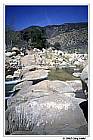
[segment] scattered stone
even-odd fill
[[[77,78],[81,76],[81,73],[79,72],[75,72],[74,71],[73,76],[77,77]]]
[[[5,55],[7,57],[11,57],[12,56],[12,52],[6,52]]]
[[[13,47],[12,50],[14,52],[16,52],[16,54],[20,54],[20,50],[16,47]]]
[[[7,75],[6,77],[6,81],[12,81],[13,80],[13,76],[11,75]]]

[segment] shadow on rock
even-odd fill
[[[83,89],[79,90],[76,90],[75,95],[76,98],[86,99],[84,94],[82,90]]]
[[[88,122],[88,101],[85,101],[79,104],[79,105],[81,109],[82,109],[87,122]]]

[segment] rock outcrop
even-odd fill
[[[24,80],[29,80],[33,81],[46,79],[48,76],[48,72],[46,70],[40,69],[42,70],[29,71],[25,73],[24,72],[23,79]]]
[[[83,70],[81,75],[82,87],[84,93],[87,99],[88,97],[88,64]]]
[[[83,82],[84,81],[87,85],[88,87],[88,64],[83,70],[81,76],[80,76]]]

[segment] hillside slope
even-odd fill
[[[32,32],[33,28],[35,30],[36,28],[39,32],[40,30],[44,35],[44,36],[47,40],[50,45],[54,45],[57,41],[60,45],[60,49],[64,51],[74,52],[75,51],[82,53],[87,53],[88,51],[88,23],[65,23],[67,24],[59,25],[49,25],[44,27],[34,26],[28,28],[23,30],[22,32],[25,37],[25,35],[27,36],[28,34],[31,35],[30,32]]]
[[[88,53],[88,24],[87,22],[85,23],[68,23],[60,25],[49,25],[44,27],[36,26],[31,26],[20,31],[12,31],[6,30],[6,34],[5,32],[6,38],[6,48],[8,48],[8,50],[13,47],[16,46],[20,49],[21,48],[29,48],[29,46],[34,48],[35,47],[40,49],[49,47],[53,47],[56,48],[56,45],[54,44],[59,44],[57,48],[61,50],[66,51],[72,53],[76,51],[76,52],[83,53]],[[12,45],[11,43],[12,41]],[[24,45],[25,44],[27,45]]]

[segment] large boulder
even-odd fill
[[[58,80],[50,81],[51,80],[47,80],[43,81],[37,84],[32,86],[32,90],[38,90],[36,89],[41,90],[45,90],[52,91],[58,93],[73,93],[74,95],[74,89],[66,82]]]
[[[23,67],[22,71],[23,70],[22,74],[23,73],[24,74],[30,71],[35,71],[37,69],[36,65],[32,65],[28,66]]]
[[[15,92],[20,90],[25,87],[26,88],[27,86],[27,88],[31,86],[32,86],[33,82],[31,81],[22,81],[22,82],[14,86],[13,91]]]
[[[66,81],[69,85],[70,86],[74,89],[75,93],[77,90],[82,90],[82,85],[81,80],[72,80],[70,81]]]
[[[24,72],[22,72],[24,76],[25,73],[28,73],[30,71],[31,72],[32,71],[39,70],[43,69],[45,71],[46,69],[47,73],[49,71],[49,67],[47,66],[34,65],[32,65],[28,66],[30,65],[23,67],[22,71]]]
[[[63,81],[56,80],[54,81],[45,80],[43,81],[42,81],[34,85],[31,85],[34,83],[31,81],[25,81],[18,84],[13,88],[13,91],[18,91],[16,95],[8,100],[7,103],[8,107],[10,107],[12,105],[18,104],[25,101],[24,100],[28,101],[26,100],[30,99],[38,98],[40,97],[49,95],[54,94],[63,94],[63,93],[67,95],[67,96],[71,96],[74,97],[75,95],[74,90],[70,85]]]
[[[32,81],[46,79],[48,76],[48,72],[46,70],[40,69],[42,70],[29,71],[27,73],[23,74],[23,79],[26,80],[32,80]]]
[[[82,88],[84,93],[87,99],[88,97],[88,65],[83,69],[80,79],[81,77],[82,84]]]
[[[82,84],[81,80],[73,80],[71,81],[65,81],[72,87],[73,87],[75,93],[75,97],[78,98],[86,99],[85,98],[85,96],[82,89]]]
[[[88,87],[88,64],[83,70],[80,77],[81,77],[81,80],[87,84]]]
[[[80,103],[84,101],[84,100],[66,96],[67,95],[62,95],[54,94],[56,95],[50,94],[52,95],[42,96],[38,98],[30,99],[29,99],[26,101],[20,103],[7,109],[6,114],[6,122],[8,122],[7,130],[5,131],[10,131],[8,132],[12,133],[15,131],[29,131],[29,134],[42,135],[65,135],[87,135],[87,130],[85,126],[87,126],[87,123],[85,119],[82,111],[80,107],[79,106]],[[81,127],[83,130],[82,132],[80,129]]]
[[[73,88],[66,83],[67,82],[59,81],[53,81],[45,80],[35,85],[29,86],[29,83],[27,86],[23,86],[23,87],[15,96],[8,100],[8,108],[6,111],[6,116],[5,114],[6,120],[6,132],[8,132],[15,135],[17,134],[40,135],[87,135],[87,123],[83,114],[82,110],[79,105],[86,100],[78,98],[74,98]]]

